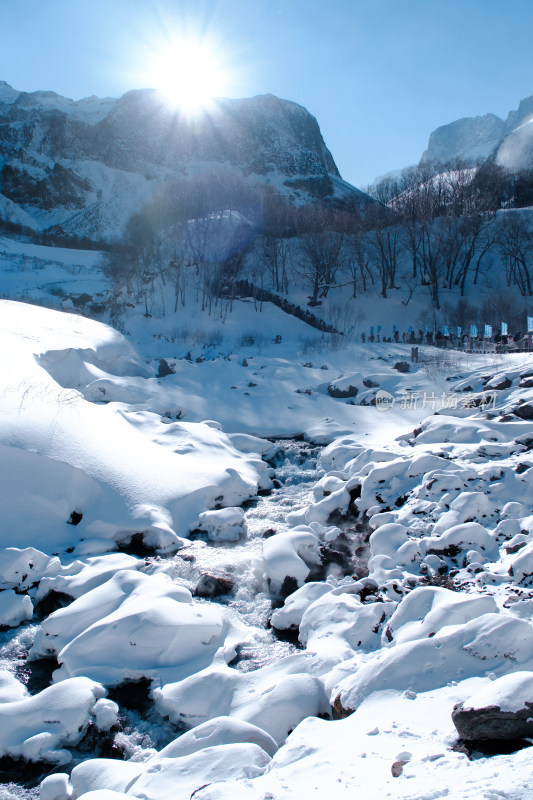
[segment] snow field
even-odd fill
[[[528,797],[528,761],[523,752],[473,760],[451,749],[459,739],[451,715],[455,705],[494,703],[514,711],[528,701],[533,671],[533,474],[531,422],[524,411],[533,393],[523,382],[524,358],[511,356],[505,370],[506,384],[489,410],[473,405],[426,416],[398,405],[388,413],[329,394],[332,381],[345,388],[370,374],[394,391],[445,386],[460,397],[466,382],[480,393],[488,382],[485,357],[468,375],[431,377],[423,368],[403,376],[393,369],[396,351],[353,349],[333,354],[328,370],[306,366],[265,352],[250,371],[239,358],[194,364],[179,361],[175,374],[160,380],[118,333],[82,318],[3,302],[5,392],[0,420],[6,489],[0,506],[5,548],[0,554],[0,619],[7,626],[35,620],[29,664],[44,657],[58,659],[51,685],[31,696],[13,672],[0,672],[0,716],[4,714],[2,754],[74,767],[71,773],[50,775],[40,785],[43,800],[191,797],[218,798],[352,797],[356,790],[371,798],[483,797],[486,785],[510,798]],[[147,680],[149,708],[176,732],[165,748],[145,747],[130,761],[78,755],[75,748],[89,730],[120,731],[122,711],[105,693],[139,678]],[[276,447],[257,436],[273,431],[281,434],[304,432],[307,438],[324,444],[316,475],[304,461],[284,487],[286,503],[261,498],[249,511],[238,506],[272,484],[272,469],[260,457],[275,458]],[[220,598],[198,598],[192,593],[203,573],[227,578],[230,586]],[[269,611],[269,591],[284,603],[271,614],[272,629],[291,634],[302,650],[282,648],[263,627]],[[355,573],[355,552],[327,561],[341,541],[353,548],[367,537],[368,575]],[[140,537],[150,557],[117,552]],[[183,404],[190,416],[173,421],[160,415]],[[50,613],[34,611],[59,595],[65,604]],[[232,390],[237,374],[258,385]],[[379,373],[369,360],[384,352]],[[204,405],[193,413],[196,395]],[[295,392],[311,386],[311,395]]]

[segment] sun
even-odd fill
[[[147,77],[152,87],[159,91],[168,105],[189,115],[193,115],[207,109],[213,98],[224,94],[227,72],[220,54],[206,42],[184,40],[168,44],[156,57]]]

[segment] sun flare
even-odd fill
[[[191,114],[201,111],[208,106],[213,97],[223,95],[226,79],[226,70],[222,60],[215,50],[205,42],[181,41],[168,46],[158,55],[149,74],[150,84],[162,94],[169,106]]]

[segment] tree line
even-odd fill
[[[533,243],[531,213],[523,208],[533,184],[533,173],[508,173],[493,163],[471,168],[457,163],[442,170],[426,165],[406,170],[398,177],[383,180],[369,190],[371,202],[338,208],[324,203],[297,204],[273,187],[255,186],[239,173],[209,174],[169,181],[160,186],[147,205],[130,218],[122,241],[111,248],[106,269],[112,284],[116,309],[123,302],[143,303],[145,313],[175,313],[192,298],[210,312],[229,313],[244,281],[263,290],[285,295],[294,290],[305,291],[309,307],[319,306],[334,290],[347,285],[354,299],[375,285],[383,298],[399,286],[406,290],[405,305],[419,286],[427,288],[432,308],[440,310],[442,289],[456,289],[462,298],[469,284],[478,284],[490,259],[499,259],[507,286],[517,286],[523,297],[532,295]]]

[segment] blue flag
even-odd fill
[[[470,328],[470,335],[472,338],[476,338],[478,334],[478,332],[477,325],[471,325]]]
[[[462,332],[462,330],[461,326],[457,326],[457,336],[460,337]]]
[[[533,332],[533,317],[528,316],[527,319],[527,332]]]
[[[507,323],[503,322],[501,322],[501,335],[508,335],[508,327]]]
[[[492,326],[490,325],[485,325],[484,328],[484,338],[491,338],[492,336]]]

